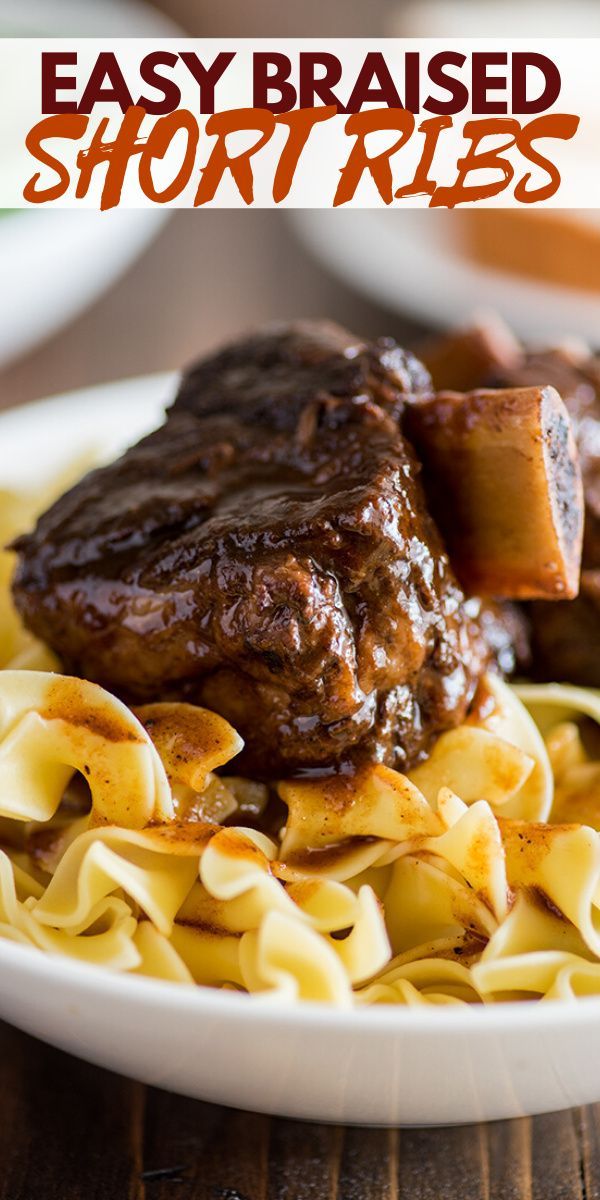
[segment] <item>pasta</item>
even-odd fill
[[[446,737],[447,757],[440,749],[408,779],[376,763],[353,776],[282,783],[278,790],[288,809],[285,827],[274,837],[254,827],[206,819],[220,810],[231,823],[251,793],[259,820],[265,800],[257,785],[212,774],[238,752],[240,741],[225,720],[186,704],[155,704],[133,712],[97,685],[46,672],[10,669],[0,672],[0,835],[0,937],[108,967],[181,983],[267,993],[275,999],[318,1001],[342,1007],[370,1004],[439,1005],[600,994],[600,833],[589,824],[563,819],[581,806],[582,770],[595,787],[600,767],[587,757],[578,727],[583,717],[600,722],[600,698],[574,689],[522,689],[523,701],[503,683],[489,681],[496,701],[495,728],[467,724]],[[90,792],[86,810],[69,807],[69,783],[78,772]],[[547,805],[547,773],[551,771],[550,821],[530,820],[531,811]],[[547,737],[537,745],[523,702],[529,704]],[[520,795],[523,813],[505,816]],[[462,785],[462,798],[448,784]],[[562,820],[551,819],[558,804]]]
[[[32,522],[35,512],[35,504],[31,498],[0,490],[0,668],[5,666],[28,648],[33,641],[24,629],[20,619],[10,600],[10,581],[14,566],[14,554],[5,548],[16,535],[28,527]]]
[[[13,573],[15,556],[7,547],[16,536],[26,531],[45,508],[96,463],[99,454],[91,448],[70,462],[58,476],[54,476],[47,487],[31,492],[15,492],[0,488],[0,669],[9,665],[49,671],[57,670],[59,665],[51,651],[26,631],[17,612],[10,599],[10,581]]]
[[[264,784],[228,774],[227,765],[241,749],[241,738],[221,716],[187,703],[154,703],[133,710],[96,684],[64,675],[51,653],[22,630],[9,601],[10,555],[3,554],[0,571],[0,938],[53,954],[184,985],[200,985],[268,995],[275,1002],[313,1001],[346,1008],[376,1004],[419,1006],[487,1004],[505,1000],[571,1000],[600,991],[600,693],[560,685],[508,685],[491,676],[486,682],[491,703],[457,729],[440,736],[428,759],[405,776],[375,762],[351,774],[282,781],[275,797]],[[4,496],[3,537],[9,538],[35,511],[31,501]]]

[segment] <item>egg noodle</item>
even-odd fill
[[[156,703],[133,710],[92,682],[65,676],[50,651],[25,632],[10,600],[11,553],[1,554],[0,566],[0,938],[114,969],[171,981],[267,994],[277,1000],[319,1001],[345,1008],[369,1004],[435,1005],[540,998],[569,998],[600,993],[600,765],[593,755],[600,742],[600,693],[561,685],[508,686],[492,675],[486,681],[489,701],[466,724],[441,736],[428,759],[405,776],[376,763],[351,774],[279,783],[275,799],[264,784],[227,775],[227,764],[241,748],[241,739],[226,721],[205,709],[182,703]],[[25,527],[45,500],[1,493],[0,544]]]

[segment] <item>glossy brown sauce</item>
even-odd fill
[[[89,475],[45,514],[32,534],[19,540],[14,597],[27,625],[56,650],[67,669],[104,685],[131,704],[186,699],[223,715],[246,741],[236,772],[258,779],[325,776],[332,770],[349,776],[353,765],[380,760],[402,770],[425,755],[438,733],[463,721],[489,653],[477,620],[471,618],[425,501],[417,459],[400,426],[408,398],[431,385],[420,363],[389,340],[368,344],[325,322],[276,327],[231,345],[188,371],[164,425],[115,463]]]
[[[76,679],[64,680],[60,678],[49,684],[45,702],[39,709],[39,716],[46,721],[61,720],[75,728],[81,728],[106,741],[114,743],[124,742],[135,743],[142,743],[143,739],[122,717],[101,706],[101,696],[99,696],[97,706],[92,708],[89,701],[89,689],[83,681]]]

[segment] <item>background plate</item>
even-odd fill
[[[0,212],[0,363],[6,363],[51,334],[85,308],[118,278],[156,235],[169,214],[159,209],[117,210],[101,213],[91,210],[17,210]],[[0,36],[174,36],[180,32],[176,24],[138,0],[0,0]],[[3,122],[11,123],[13,116],[10,106],[0,117],[0,145]]]
[[[537,283],[478,265],[462,255],[454,213],[437,210],[295,210],[289,214],[298,234],[319,261],[360,292],[400,314],[417,317],[430,324],[448,327],[468,323],[475,313],[496,310],[521,337],[534,339],[575,335],[589,339],[594,346],[598,344],[600,325],[600,299],[587,292]]]

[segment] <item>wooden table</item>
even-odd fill
[[[393,1130],[349,1128],[295,1122],[225,1109],[148,1088],[83,1063],[0,1025],[2,1104],[0,1124],[0,1200],[420,1200],[597,1200],[600,1196],[600,1106],[523,1120],[448,1129]]]

